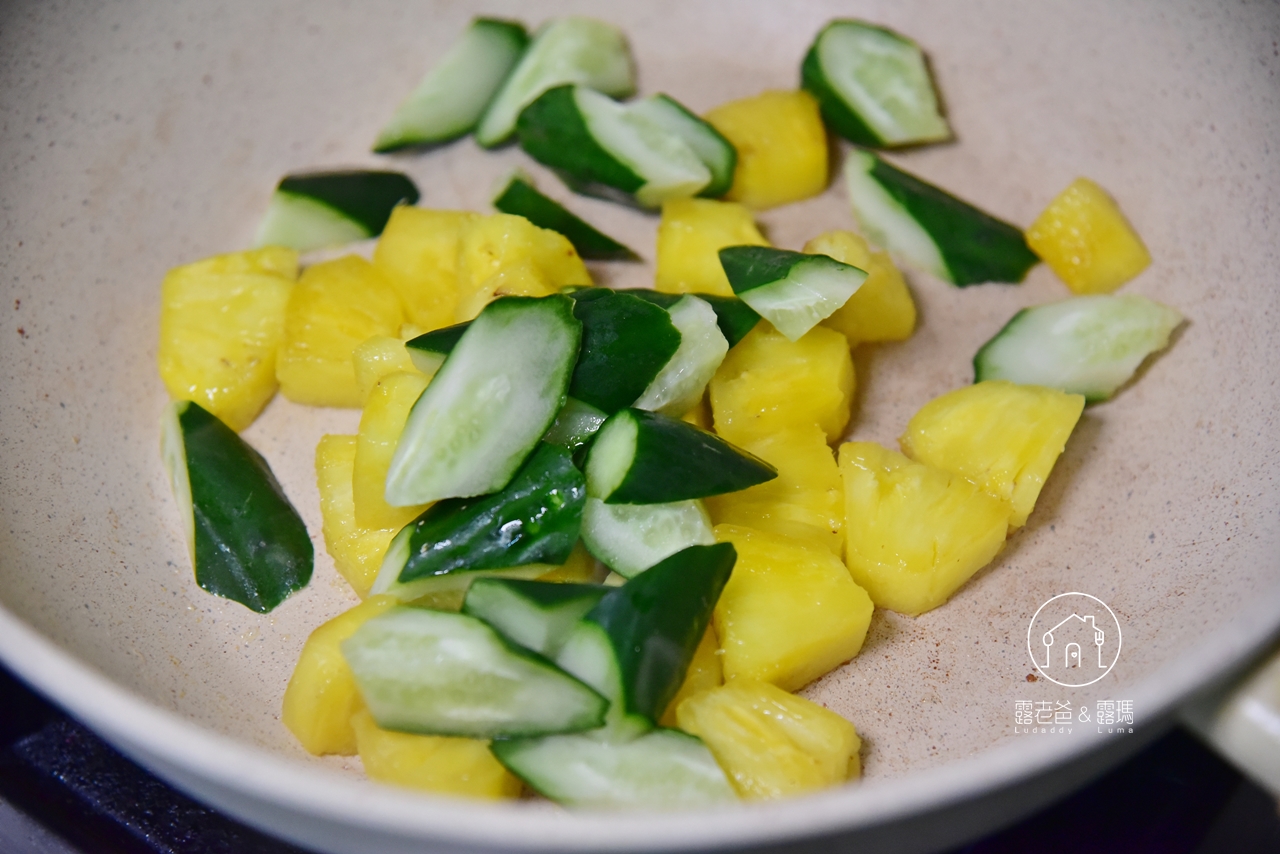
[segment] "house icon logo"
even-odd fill
[[[1069,687],[1080,687],[1091,684],[1106,676],[1118,660],[1121,644],[1120,625],[1113,611],[1101,600],[1088,594],[1073,592],[1058,595],[1045,602],[1036,612],[1028,628],[1028,651],[1037,672],[1054,683]]]

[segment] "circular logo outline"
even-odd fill
[[[1118,661],[1123,644],[1122,629],[1119,619],[1108,605],[1099,598],[1087,593],[1073,591],[1056,595],[1045,601],[1036,611],[1027,627],[1027,651],[1036,672],[1044,678],[1060,686],[1074,688],[1084,687],[1093,684],[1107,676]],[[1117,629],[1117,639],[1118,643],[1113,660],[1104,672],[1089,682],[1078,684],[1074,684],[1058,681],[1046,673],[1039,665],[1032,647],[1032,633],[1041,612],[1053,602],[1066,596],[1083,596],[1101,605],[1110,615]]]

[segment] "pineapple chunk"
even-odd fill
[[[352,755],[357,751],[356,735],[351,725],[352,715],[364,706],[353,675],[339,646],[368,620],[396,604],[394,597],[380,596],[370,599],[331,619],[313,631],[304,646],[284,694],[281,719],[308,752],[317,755],[329,754]]]
[[[485,799],[515,798],[522,792],[522,784],[493,757],[487,740],[402,733],[379,728],[367,709],[361,709],[350,719],[366,774],[370,779],[398,786],[443,794]]]
[[[709,384],[710,398],[716,432],[731,442],[745,444],[796,428],[821,427],[830,442],[840,439],[849,420],[855,385],[854,368],[847,339],[841,334],[819,325],[793,343],[763,320],[729,352]]]
[[[910,458],[964,477],[1012,508],[1011,527],[1021,527],[1031,512],[1043,486],[1081,414],[1085,402],[1083,396],[1037,386],[1024,386],[1001,380],[991,380],[954,390],[930,401],[913,416],[899,442]]]
[[[322,519],[322,530],[327,550],[334,560],[335,567],[362,599],[366,597],[375,579],[390,541],[398,531],[394,528],[368,529],[356,526],[353,493],[353,476],[358,440],[356,436],[324,435],[316,448],[317,481]]]
[[[1148,250],[1113,200],[1100,186],[1086,178],[1078,178],[1051,202],[1025,233],[1027,245],[1077,294],[1110,293],[1142,272],[1152,262]]]
[[[553,292],[566,285],[588,285],[593,284],[584,264],[567,238],[557,232],[536,227],[523,217],[505,214],[495,214],[468,221],[460,228],[457,266],[458,300],[454,322],[471,321],[494,296],[513,294],[540,295]]]
[[[708,396],[704,393],[699,402],[681,416],[681,420],[707,431],[712,430],[713,426]]]
[[[353,356],[356,347],[374,335],[395,335],[404,320],[399,298],[383,275],[369,262],[357,256],[351,255],[306,268],[294,289],[286,309],[284,334],[275,369],[282,393],[295,402],[319,406],[360,407],[364,402],[355,375]]]
[[[719,259],[718,251],[728,246],[745,245],[770,245],[757,227],[749,210],[741,204],[704,199],[687,198],[671,200],[663,204],[657,233],[655,289],[667,293],[701,293],[729,296],[734,294]]]
[[[477,214],[462,211],[434,210],[401,205],[394,208],[373,252],[373,263],[385,276],[400,297],[409,320],[428,331],[453,324],[458,300],[457,271],[459,236],[463,227],[479,218]]]
[[[796,690],[854,657],[862,646],[873,611],[872,599],[852,578],[848,569],[826,549],[789,538],[733,525],[718,525],[714,530],[718,542],[732,542],[739,556],[715,609],[712,620],[723,651],[724,679],[749,678],[768,682],[787,690]]]
[[[276,392],[276,352],[283,334],[285,309],[297,275],[297,252],[279,246],[218,256],[169,270],[163,282],[158,359],[159,373],[172,398],[194,400],[237,432],[247,427]]]
[[[704,118],[734,145],[738,154],[733,183],[725,197],[754,209],[764,209],[804,199],[822,193],[828,183],[828,141],[816,99],[807,91],[767,91],[756,96],[724,104],[708,112]]]
[[[687,699],[678,708],[677,717],[680,728],[702,739],[729,777],[738,794],[745,799],[776,798],[797,795],[841,784],[860,775],[859,751],[862,744],[853,725],[843,717],[811,701],[756,680],[738,679],[721,687],[706,690]]]
[[[427,377],[416,371],[392,373],[379,381],[370,395],[361,417],[353,473],[353,497],[356,525],[363,528],[401,528],[425,510],[426,505],[399,507],[389,505],[385,498],[385,484],[392,458],[410,411],[427,386]]]
[[[866,342],[906,340],[914,330],[917,314],[913,299],[902,274],[886,252],[872,251],[863,237],[848,231],[829,231],[811,240],[803,248],[804,253],[823,254],[868,272],[868,277],[846,303],[822,323],[843,333],[851,344]]]
[[[680,688],[669,704],[659,722],[660,727],[677,727],[677,709],[685,698],[723,684],[723,670],[718,642],[712,626],[708,625],[693,657]]]
[[[402,338],[386,335],[374,335],[356,347],[353,353],[353,365],[357,384],[366,404],[370,394],[379,381],[390,374],[400,372],[421,373],[414,364],[405,346],[404,331],[410,327],[406,324],[401,330]]]
[[[565,563],[538,576],[536,580],[548,582],[591,583],[599,583],[605,574],[604,568],[586,548],[580,539],[574,547]]]
[[[868,591],[876,605],[913,616],[938,606],[1003,548],[1008,530],[1009,508],[966,480],[872,443],[852,442],[839,447],[839,461],[846,497],[846,561],[853,578]]]
[[[743,443],[743,448],[770,463],[778,470],[778,477],[745,490],[707,498],[706,505],[714,523],[735,524],[792,537],[829,550],[839,558],[843,549],[844,500],[839,471],[834,456],[823,432],[815,426],[804,428],[794,428]]]

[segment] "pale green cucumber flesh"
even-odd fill
[[[696,296],[686,295],[667,308],[671,321],[681,335],[679,347],[642,394],[633,404],[635,408],[661,412],[674,417],[682,416],[700,402],[706,387],[728,352],[729,345],[719,326],[717,314],[709,304]]]
[[[575,451],[584,446],[597,431],[607,418],[607,414],[597,408],[570,396],[542,440]]]
[[[279,191],[273,194],[255,237],[254,247],[283,246],[302,252],[343,245],[365,239],[372,236],[363,226],[332,207],[312,198]]]
[[[629,105],[628,109],[633,115],[638,115],[680,137],[711,172],[711,181],[697,194],[704,197],[717,198],[724,195],[732,184],[737,161],[737,152],[733,145],[713,126],[665,94],[658,94]]]
[[[895,257],[944,281],[952,282],[952,276],[934,239],[886,189],[871,176],[870,171],[878,160],[872,154],[855,150],[849,153],[844,170],[847,189],[853,213],[861,231],[874,243],[888,251]]]
[[[824,255],[808,255],[769,247],[739,246],[722,248],[719,253],[722,265],[737,296],[763,317],[791,341],[795,341],[843,306],[867,278],[867,272]]]
[[[468,590],[462,608],[463,612],[483,620],[514,643],[553,659],[575,625],[609,590],[602,585],[545,582],[511,579],[487,578],[477,580]]]
[[[583,514],[582,539],[590,553],[615,572],[627,578],[635,576],[669,556],[691,545],[709,545],[716,542],[710,519],[702,502],[698,500],[642,505],[607,504],[598,499],[588,498]]]

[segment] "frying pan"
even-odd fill
[[[1277,451],[1280,189],[1280,17],[1274,4],[1056,2],[895,2],[397,3],[5,4],[0,32],[0,373],[0,657],[15,671],[161,776],[247,822],[325,851],[683,850],[798,845],[821,836],[827,849],[920,850],[971,837],[1078,783],[1158,730],[1182,702],[1238,667],[1280,627],[1280,455]],[[1172,344],[1112,401],[1087,409],[1025,529],[946,606],[914,619],[878,611],[862,654],[804,691],[854,721],[865,740],[863,782],[807,798],[711,812],[576,814],[539,802],[477,805],[369,784],[351,759],[306,757],[279,722],[279,698],[308,631],[355,601],[322,553],[311,586],[265,617],[195,587],[157,449],[164,393],[154,370],[160,280],[168,267],[247,246],[274,182],[291,169],[390,164],[414,177],[428,206],[486,210],[491,183],[514,165],[529,167],[548,191],[652,260],[654,217],[568,193],[513,148],[483,153],[468,140],[426,153],[379,159],[367,151],[381,122],[476,12],[537,22],[574,11],[615,21],[631,38],[643,92],[669,91],[695,110],[797,82],[799,59],[828,18],[855,15],[907,32],[928,50],[958,141],[894,155],[895,162],[1010,221],[1026,225],[1076,175],[1089,175],[1114,195],[1151,249],[1155,263],[1125,289],[1178,307],[1189,319]],[[859,387],[850,436],[892,445],[913,412],[933,396],[971,381],[970,356],[1019,308],[1066,297],[1065,288],[1041,265],[1020,285],[959,289],[911,272],[922,324],[909,342],[856,350]],[[1035,677],[1025,635],[1039,605],[1069,590],[1107,602],[1123,628],[1123,650],[1113,671],[1094,685],[1071,689]],[[277,399],[244,436],[266,456],[318,539],[319,515],[311,456],[321,434],[355,432],[356,411],[308,409]],[[1135,731],[1018,732],[1018,702],[1069,704],[1074,711],[1121,700],[1131,703]],[[854,226],[838,180],[824,195],[759,216],[774,243],[794,249],[820,231]],[[597,281],[627,287],[650,283],[650,264],[593,267]]]

